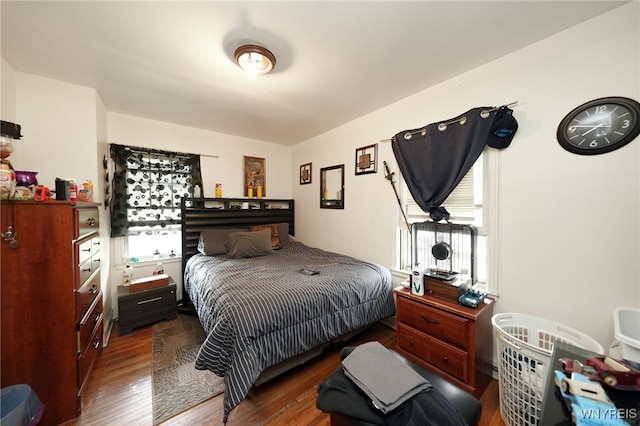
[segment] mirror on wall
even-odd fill
[[[321,182],[320,189],[320,207],[323,208],[344,209],[344,164],[325,168],[321,168],[320,173]]]

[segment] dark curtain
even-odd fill
[[[450,216],[446,209],[441,205],[471,168],[486,146],[489,133],[495,115],[495,111],[488,114],[487,118],[482,118],[481,113],[490,110],[494,107],[481,107],[472,109],[457,117],[438,123],[430,124],[423,128],[401,131],[392,138],[392,146],[395,157],[410,192],[416,202],[425,212],[429,212],[434,221],[448,220]],[[440,123],[448,123],[445,130],[439,130]],[[464,118],[464,123],[459,122]]]
[[[182,197],[192,197],[197,184],[202,190],[202,180],[199,155],[188,154],[110,144],[110,158],[113,163],[113,175],[110,184],[112,194],[109,204],[111,216],[111,237],[126,236],[129,228],[134,226],[165,227],[172,224],[179,224],[181,219],[180,204]]]

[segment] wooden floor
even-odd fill
[[[152,396],[151,385],[152,363],[152,326],[143,327],[126,336],[120,337],[116,326],[111,334],[109,343],[97,360],[84,394],[83,413],[79,418],[66,422],[64,426],[107,425],[130,425],[139,426],[152,425]],[[271,381],[251,390],[247,398],[229,416],[228,425],[330,425],[329,415],[317,409],[315,405],[318,384],[339,365],[339,354],[343,345],[330,348],[321,355],[303,366],[294,369]],[[222,425],[222,395],[219,395],[164,422],[162,426],[187,425],[191,426],[206,425]],[[504,422],[500,419],[497,381],[493,381],[482,397],[483,414],[480,422],[480,426],[503,426]],[[378,323],[344,345],[352,345],[377,340],[389,348],[395,344],[395,330]]]

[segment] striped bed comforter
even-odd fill
[[[309,247],[298,241],[272,255],[232,260],[225,255],[213,256],[195,255],[187,261],[184,279],[185,287],[195,307],[207,337],[200,350],[195,364],[197,369],[207,369],[224,378],[225,384],[224,406],[224,423],[232,410],[243,401],[258,376],[267,368],[344,334],[396,314],[390,273],[386,268],[346,256]],[[303,267],[320,271],[318,275],[308,276],[298,271]]]

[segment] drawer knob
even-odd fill
[[[448,358],[447,356],[443,356],[442,359],[446,364],[448,362]]]
[[[89,291],[90,294],[96,294],[98,290],[98,286],[95,284],[93,284]]]
[[[86,220],[86,224],[89,226],[95,226],[96,222],[96,219],[92,217]]]
[[[89,248],[83,249],[80,251],[86,252],[90,252],[91,250],[90,246]]]
[[[413,340],[411,340],[410,343],[411,346],[414,346],[415,345],[415,341]]]
[[[90,272],[91,270],[90,266],[89,268],[82,268],[81,271],[84,272]]]
[[[93,321],[97,323],[98,319],[99,320],[102,313],[99,311],[97,311],[94,315]]]

